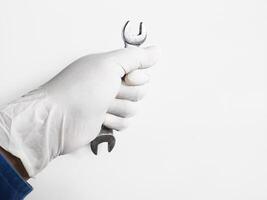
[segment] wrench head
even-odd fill
[[[96,156],[98,151],[98,146],[100,143],[107,142],[108,144],[108,152],[111,152],[113,149],[115,145],[116,139],[115,141],[115,137],[111,134],[100,134],[102,135],[98,135],[92,142],[91,140],[90,146],[92,151]]]
[[[134,31],[133,26],[130,21],[127,21],[123,28],[122,34],[124,42],[125,42],[125,46],[128,45],[140,46],[143,42],[144,43],[147,37],[147,32],[143,23],[144,22],[141,22],[139,23],[138,32]]]

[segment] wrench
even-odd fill
[[[129,28],[130,21],[127,21],[124,26],[122,31],[122,35],[125,47],[126,48],[130,46],[139,46],[143,43],[144,43],[147,37],[147,33],[143,24],[143,22],[140,22],[139,25],[139,30],[137,35],[135,34],[133,34],[132,29]],[[98,146],[100,143],[107,142],[108,144],[108,152],[111,152],[113,149],[115,145],[116,140],[113,134],[113,130],[104,126],[102,126],[101,130],[97,137],[90,143],[91,149],[94,154],[97,155],[98,150]]]

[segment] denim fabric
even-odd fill
[[[25,181],[23,179],[13,167],[6,161],[4,157],[0,154],[0,200],[19,200],[24,199],[24,197],[32,191],[32,188],[30,184],[29,184]]]

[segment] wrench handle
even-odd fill
[[[102,125],[101,129],[98,135],[98,136],[105,135],[113,135],[113,130],[103,125]]]

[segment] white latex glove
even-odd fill
[[[8,104],[1,107],[0,112],[0,146],[21,160],[31,178],[44,168],[51,160],[59,155],[68,153],[78,148],[87,144],[97,136],[100,130],[102,124],[113,129],[121,130],[127,127],[127,122],[126,118],[134,115],[134,102],[140,99],[145,94],[144,85],[148,80],[141,70],[133,71],[133,70],[151,67],[155,63],[158,56],[158,51],[155,47],[151,47],[143,49],[132,47],[105,53],[89,55],[81,58],[71,64],[62,71],[51,80],[37,89]],[[128,74],[123,82],[121,78],[126,74]]]

